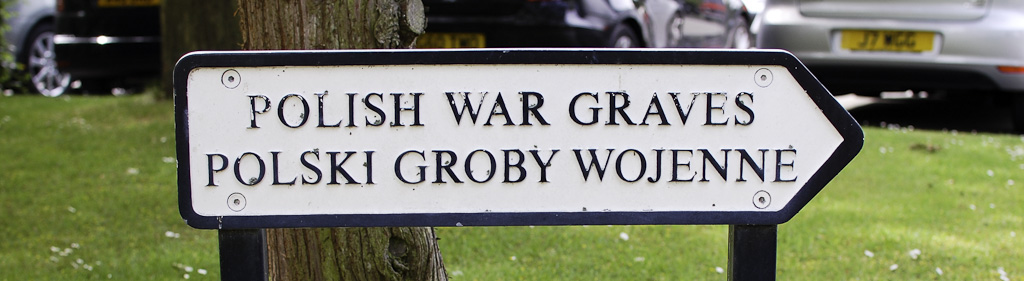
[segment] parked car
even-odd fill
[[[952,0],[899,0],[877,1],[841,0],[769,0],[762,14],[758,47],[785,49],[793,53],[834,93],[855,93],[865,95],[877,95],[882,91],[924,91],[941,94],[965,94],[1010,93],[1015,110],[1014,119],[1017,129],[1024,128],[1024,56],[1020,46],[1024,43],[1024,1]]]
[[[751,48],[754,41],[749,29],[752,18],[741,0],[648,0],[644,2],[643,10],[649,15],[648,20],[652,30],[651,36],[655,39],[650,47],[726,48]],[[658,36],[665,36],[665,40],[659,40]]]
[[[568,0],[540,1],[518,0],[423,0],[427,17],[427,33],[420,36],[416,46],[423,48],[482,47],[642,47],[645,41],[646,27],[641,25],[641,17],[633,0]]]
[[[160,73],[160,0],[57,0],[56,33],[54,37],[55,49],[58,67],[69,74],[75,79],[81,79],[85,87],[119,87],[123,84],[157,77]]]
[[[425,48],[494,47],[718,47],[747,46],[742,42],[750,42],[746,15],[740,0],[424,0],[427,18],[427,33],[420,36],[416,47]],[[737,34],[748,41],[735,41]]]
[[[70,83],[70,79],[68,75],[59,71],[54,58],[54,46],[53,42],[55,5],[55,1],[24,0],[22,1],[13,1],[8,9],[9,18],[5,18],[5,22],[9,27],[4,36],[11,48],[15,61],[23,66],[31,84],[31,88],[42,95],[52,97],[59,96],[66,91]]]

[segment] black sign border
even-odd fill
[[[759,225],[781,224],[790,220],[856,156],[863,146],[864,134],[859,124],[831,95],[797,58],[787,51],[778,50],[641,49],[463,49],[459,50],[343,50],[321,51],[247,51],[195,52],[184,55],[175,65],[173,75],[179,212],[188,225],[202,229],[296,228],[305,227],[462,226],[584,225],[702,225],[706,224]],[[536,64],[540,65],[563,64],[608,65],[625,64],[668,65],[780,65],[788,70],[843,138],[842,143],[785,207],[775,212],[684,211],[680,212],[617,212],[613,211],[563,212],[383,214],[291,215],[251,216],[202,216],[192,209],[189,145],[187,78],[192,69],[203,67],[311,66],[362,65],[432,65],[463,64],[469,65],[490,64]]]

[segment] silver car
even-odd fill
[[[34,90],[46,96],[54,97],[63,94],[67,89],[70,83],[70,76],[59,71],[55,60],[53,40],[54,32],[54,18],[56,1],[36,0],[19,0],[17,1],[9,1],[12,5],[8,7],[8,17],[4,18],[5,23],[11,28],[4,32],[5,38],[10,45],[9,49],[13,52],[18,63],[24,65]]]
[[[882,91],[924,91],[942,94],[991,92],[1014,93],[1016,128],[1024,127],[1024,87],[1024,27],[1024,0],[769,0],[760,16],[758,47],[784,49],[794,53],[835,95],[853,92],[864,95],[876,95]]]
[[[741,0],[645,0],[642,11],[644,20],[650,31],[649,39],[646,46],[659,48],[670,47],[701,48],[737,48],[744,49],[753,47],[753,38],[750,32],[749,28],[752,17]]]

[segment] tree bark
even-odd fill
[[[425,28],[425,18],[421,0],[238,0],[238,12],[242,49],[251,50],[402,48],[411,47]],[[325,228],[321,229],[267,229],[269,275],[272,280],[447,280],[433,228]]]
[[[422,2],[417,0],[239,0],[240,24],[244,50],[322,49],[410,48],[413,44],[416,37],[423,32],[426,24]]]
[[[271,280],[447,280],[434,233],[432,228],[320,228],[316,229],[267,229],[268,257],[268,270]]]
[[[180,57],[189,52],[200,50],[237,50],[241,48],[242,39],[238,27],[239,18],[235,15],[238,9],[237,3],[232,1],[186,0],[174,0],[172,1],[162,1],[161,12],[161,30],[163,39],[161,48],[163,65],[162,70],[161,85],[168,99],[173,98],[172,85],[172,73],[174,65]]]

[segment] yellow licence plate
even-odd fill
[[[841,48],[856,51],[879,51],[902,52],[928,52],[934,50],[934,32],[912,31],[886,30],[843,30],[841,34]]]
[[[485,48],[485,36],[481,33],[426,33],[421,35],[417,38],[416,47],[419,48]]]
[[[102,7],[118,7],[141,6],[157,6],[161,4],[161,0],[98,0],[97,6]]]

